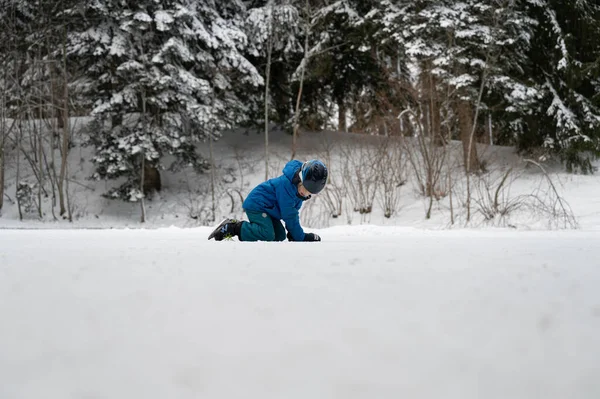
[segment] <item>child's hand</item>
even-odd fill
[[[305,236],[304,241],[306,242],[310,242],[321,241],[321,237],[314,233],[306,233]],[[294,240],[290,232],[287,232],[287,239],[290,241],[294,241]]]
[[[312,242],[315,241],[321,241],[321,237],[314,233],[306,233],[305,236],[304,241]]]

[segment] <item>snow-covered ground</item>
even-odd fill
[[[419,194],[410,165],[390,165],[379,178],[393,174],[407,177],[407,184],[396,186],[398,201],[393,216],[385,219],[380,201],[375,200],[371,214],[353,212],[352,178],[375,158],[362,150],[382,138],[331,133],[301,135],[297,159],[330,157],[330,188],[345,189],[342,215],[333,219],[322,194],[305,204],[300,218],[307,231],[316,231],[324,238],[322,243],[251,243],[206,241],[213,220],[210,174],[198,175],[191,171],[162,171],[163,190],[146,203],[147,222],[140,225],[140,205],[101,198],[114,183],[87,180],[93,171],[90,148],[75,147],[70,153],[69,190],[74,223],[52,217],[51,196],[43,198],[43,217],[40,221],[33,210],[20,221],[16,204],[16,153],[7,154],[6,197],[0,216],[0,399],[183,398],[400,398],[597,399],[600,392],[600,175],[570,175],[551,165],[544,164],[567,209],[576,220],[577,230],[561,230],[561,215],[545,220],[534,206],[485,223],[476,205],[489,201],[485,186],[494,194],[505,171],[515,170],[497,198],[505,206],[532,193],[557,208],[555,198],[546,196],[548,183],[538,168],[527,166],[511,148],[481,146],[479,150],[491,173],[474,179],[473,220],[465,225],[464,175],[458,166],[454,178],[453,210],[457,223],[450,225],[450,198],[446,195],[434,203],[431,219],[424,218],[429,201]],[[215,218],[243,216],[240,199],[265,178],[264,137],[254,132],[232,131],[215,144]],[[269,176],[277,176],[289,158],[291,137],[281,132],[271,132]],[[23,166],[20,180],[34,182],[34,174]],[[460,143],[453,143],[456,160],[461,160]]]
[[[0,230],[0,399],[157,398],[458,398],[528,398],[600,398],[600,244],[600,233],[592,231],[560,231],[468,230],[436,231],[397,227],[355,226],[316,230],[324,237],[321,243],[251,243],[206,241],[209,228],[137,230]]]

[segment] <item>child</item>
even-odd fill
[[[288,241],[321,241],[320,237],[313,233],[305,233],[300,225],[299,214],[303,201],[310,199],[312,195],[322,191],[327,181],[328,171],[324,163],[318,160],[311,160],[304,163],[297,160],[292,160],[285,165],[282,176],[268,180],[260,184],[252,190],[242,205],[248,217],[249,222],[226,219],[216,228],[208,238],[213,238],[217,241],[236,236],[242,241],[283,241],[286,237],[286,228]],[[280,220],[285,221],[285,229],[282,224]]]

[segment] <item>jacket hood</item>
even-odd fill
[[[296,160],[292,160],[285,165],[283,169],[283,173],[290,182],[295,185],[300,181],[298,175],[297,177],[297,173],[301,168],[303,164],[301,161]]]

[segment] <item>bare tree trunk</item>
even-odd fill
[[[451,225],[454,225],[455,221],[454,215],[453,194],[453,185],[452,174],[453,170],[452,163],[453,157],[448,155],[447,159],[447,163],[448,187],[449,203],[450,211]],[[446,143],[451,143],[452,136],[451,129],[448,129],[448,133],[447,140],[444,145],[445,146],[449,145]],[[449,93],[448,96],[449,99]]]
[[[310,15],[309,0],[306,0],[306,27],[304,47],[304,57],[300,66],[301,70],[300,83],[297,98],[294,119],[293,135],[292,146],[292,152],[291,159],[294,159],[296,156],[297,144],[297,140],[299,125],[299,121],[300,105],[303,88],[304,78],[306,67],[307,62],[308,64],[308,48],[310,27],[310,23],[308,15]]]
[[[430,113],[431,117],[430,119],[431,123],[431,137],[434,143],[439,146],[443,145],[444,139],[441,133],[441,125],[440,106],[438,97],[437,92],[437,83],[435,78],[430,72],[429,77]]]
[[[1,133],[2,135],[0,139],[0,211],[2,210],[4,199],[4,185],[5,169],[4,164],[5,166],[4,145],[5,141],[4,130],[4,122],[2,122],[0,128]]]
[[[378,131],[379,135],[387,137],[389,136],[389,134],[386,122],[385,117],[381,117],[380,121],[379,122]]]
[[[450,168],[450,165],[447,166],[449,167],[448,174],[448,189],[449,201],[450,213],[451,225],[454,225],[455,222],[454,217],[453,195],[452,176],[452,172]]]
[[[64,189],[65,189],[64,185],[66,177],[66,168],[68,148],[68,129],[64,126],[61,141],[62,139],[61,148],[61,164],[59,177],[57,183],[58,187],[59,201],[60,210],[59,215],[64,217],[67,212]]]
[[[346,109],[344,103],[342,99],[338,100],[338,130],[342,132],[347,132],[346,113]]]
[[[146,169],[145,158],[145,152],[143,149],[141,152],[141,167],[140,184],[141,198],[140,202],[141,212],[141,217],[140,222],[144,224],[146,220],[145,201],[145,189],[144,189]],[[146,104],[146,99],[145,90],[142,89],[142,116],[141,114],[144,129],[147,131]]]
[[[67,212],[69,220],[72,220],[69,207],[65,206],[65,198],[69,194],[65,192],[65,184],[69,149],[70,133],[68,105],[68,99],[69,95],[68,90],[68,83],[66,65],[66,38],[63,38],[63,78],[64,76],[63,87],[64,99],[63,106],[63,113],[64,121],[62,130],[61,153],[61,160],[60,175],[57,183],[59,194],[60,216],[64,217]]]
[[[141,218],[140,222],[144,224],[146,220],[146,216],[144,200],[145,195],[144,191],[145,175],[145,154],[142,150],[141,157],[142,157],[141,162],[141,168],[140,189],[142,195],[140,203],[141,207]]]
[[[268,50],[266,70],[265,95],[264,114],[265,124],[265,182],[269,177],[269,93],[270,75],[272,58],[273,36],[272,38],[273,32],[272,26],[273,24],[273,7],[272,0],[269,1],[270,8],[269,27]]]
[[[43,155],[47,176],[52,190],[51,197],[51,207],[50,205],[53,220],[58,220],[55,213],[56,199],[56,186],[55,188],[56,172],[53,165],[48,164],[48,156],[45,150],[42,154]],[[52,158],[54,152],[53,148],[54,142],[54,136],[55,122],[51,122],[50,141],[50,151]],[[53,162],[52,160],[49,162]]]
[[[66,176],[67,176],[65,180],[65,193],[67,204],[67,208],[68,220],[69,222],[73,222],[72,207],[70,199],[71,199],[70,195],[69,194],[69,183],[70,179],[68,178],[68,174],[69,166],[67,162],[66,169]]]
[[[216,213],[215,190],[215,166],[213,150],[212,134],[209,134],[209,147],[211,167],[211,185],[212,207],[212,221],[214,222],[216,219]]]
[[[41,219],[43,218],[42,205],[42,193],[44,185],[44,178],[43,155],[43,144],[41,126],[37,133],[38,137],[38,154],[39,152],[38,158],[39,164],[38,162],[39,171],[38,194],[38,210],[39,218]]]
[[[67,112],[64,107],[65,99],[61,98],[64,94],[64,86],[65,82],[60,82],[60,79],[58,79],[52,83],[53,91],[57,93],[55,100],[57,105],[56,110],[57,125],[59,129],[64,129],[66,122],[67,117]],[[61,76],[58,73],[57,76]]]
[[[466,221],[468,223],[471,217],[471,190],[470,181],[471,171],[479,169],[478,159],[476,153],[476,146],[472,146],[472,136],[471,134],[474,129],[473,115],[470,103],[464,100],[459,102],[458,107],[458,112],[460,128],[461,139],[463,146],[464,165],[466,174],[467,183],[466,208],[467,212]]]
[[[479,171],[481,168],[476,152],[476,147],[474,143],[474,138],[480,107],[487,76],[487,67],[490,57],[489,50],[486,56],[486,66],[483,71],[478,97],[474,114],[470,128],[471,128],[468,140],[468,151],[471,156],[466,158],[467,186],[467,199],[466,203],[467,207],[467,224],[470,220],[471,214],[471,196],[470,177],[470,173],[473,169]],[[474,160],[473,157],[473,152],[474,154]]]
[[[418,99],[419,107],[421,111],[420,114],[422,130],[423,134],[429,137],[432,137],[432,130],[430,102],[428,96],[430,95],[429,92],[430,85],[428,79],[427,71],[429,67],[426,63],[422,63],[421,68],[426,72],[422,72],[419,76],[419,82]]]
[[[4,198],[4,182],[5,170],[4,166],[5,162],[4,151],[4,133],[2,130],[2,137],[0,143],[0,211],[2,210]]]
[[[55,154],[55,137],[58,131],[58,120],[60,117],[59,110],[62,106],[54,100],[55,91],[53,89],[50,93],[52,104],[56,104],[54,107],[56,117],[50,119],[51,128],[50,131],[50,164],[48,168],[48,175],[51,176],[52,188],[52,198],[51,211],[54,220],[57,220],[55,211],[57,195],[56,194],[57,184],[58,178],[57,178]],[[55,74],[56,69],[52,67],[50,69],[50,78],[52,82],[53,87],[57,78]]]
[[[22,139],[22,126],[21,115],[18,115],[19,120],[18,124],[17,143],[17,158],[16,163],[17,161],[16,170],[16,190],[15,194],[19,216],[19,220],[23,221],[23,216],[21,204],[20,197],[18,190],[19,190],[20,174],[21,170],[20,169],[20,159]]]
[[[489,141],[489,145],[491,146],[495,145],[493,143],[493,137],[492,120],[492,116],[490,112],[488,115],[488,127]]]
[[[34,120],[31,124],[32,130],[30,130],[30,134],[31,150],[34,155],[34,162],[38,164],[36,165],[32,162],[32,170],[38,169],[37,178],[38,185],[37,196],[37,204],[38,216],[40,220],[43,218],[42,205],[42,193],[44,190],[43,150],[42,125],[41,121],[47,117],[44,111],[46,106],[48,105],[44,96],[44,91],[41,83],[39,83],[38,92],[38,98],[37,102],[38,112],[37,112],[40,116],[40,123]],[[40,62],[36,64],[39,66],[39,72],[42,76],[44,72],[44,65]],[[37,54],[38,60],[42,60],[41,52],[38,50]]]
[[[5,97],[5,93],[3,90],[2,98],[2,102],[0,102],[0,211],[2,210],[4,199],[4,191],[5,161],[4,150],[5,146],[6,124],[5,106],[6,102]]]
[[[461,139],[463,146],[463,153],[465,170],[468,173],[479,170],[480,166],[475,144],[473,146],[473,133],[475,129],[474,123],[473,112],[471,104],[467,101],[461,100],[458,104],[458,113]]]

